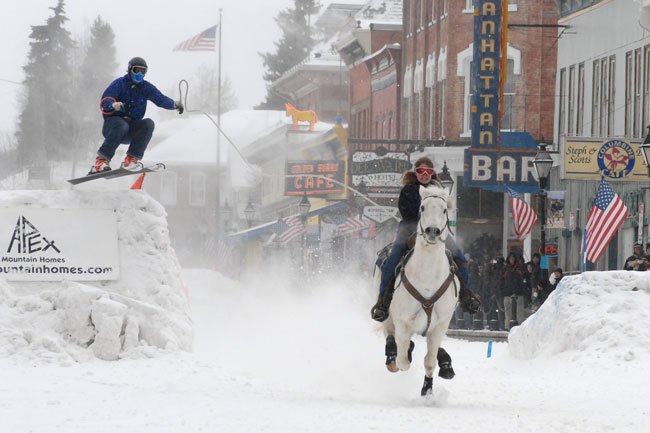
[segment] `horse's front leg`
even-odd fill
[[[439,324],[427,332],[427,352],[424,359],[425,375],[423,387],[420,395],[425,396],[432,393],[432,383],[433,375],[437,362],[437,358],[438,350],[441,344],[443,337],[447,330],[447,326]]]
[[[399,370],[405,371],[409,370],[411,362],[410,361],[408,355],[410,343],[410,339],[413,333],[402,323],[399,324],[395,324],[395,338],[397,346],[397,356],[396,363]]]

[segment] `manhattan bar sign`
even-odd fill
[[[502,7],[501,0],[475,0],[474,23],[474,33],[472,83],[472,148],[494,149],[498,148],[499,126],[499,114],[501,43]]]
[[[502,52],[506,45],[505,34],[501,32],[506,23],[508,2],[504,0],[474,0],[474,36],[473,51],[471,124],[472,132],[471,147],[464,151],[464,185],[495,191],[506,192],[506,186],[518,192],[539,192],[533,161],[538,148],[535,141],[528,132],[499,132],[499,106],[501,81],[506,79],[505,71],[501,71],[502,56],[507,56],[507,52]]]

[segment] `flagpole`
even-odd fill
[[[221,40],[222,18],[222,10],[220,7],[219,12],[218,35],[218,62],[217,105],[217,130],[216,155],[216,225],[217,241],[221,239],[222,224],[221,217],[220,193],[221,185],[220,151],[221,135]]]

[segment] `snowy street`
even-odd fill
[[[650,421],[648,405],[650,390],[638,384],[649,383],[645,357],[620,362],[605,355],[601,361],[591,351],[569,352],[547,359],[522,360],[511,357],[506,343],[494,343],[491,359],[486,358],[487,344],[445,339],[444,346],[452,355],[457,376],[451,381],[434,378],[434,396],[424,399],[418,395],[423,377],[423,340],[417,337],[413,368],[407,373],[389,374],[383,366],[383,340],[366,313],[372,299],[368,291],[349,289],[363,287],[363,281],[349,281],[327,287],[312,287],[300,293],[276,284],[264,286],[238,284],[210,271],[187,270],[182,274],[190,295],[196,335],[193,353],[169,353],[149,358],[109,362],[98,360],[70,365],[29,358],[29,352],[0,361],[3,374],[0,409],[3,432],[180,432],[219,431],[238,432],[425,431],[478,431],[484,429],[507,432],[645,432]],[[650,303],[647,292],[637,292],[646,303]]]

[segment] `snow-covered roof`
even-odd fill
[[[196,164],[215,164],[216,157],[217,128],[207,117],[201,114],[191,114],[185,117],[164,121],[159,123],[154,134],[165,138],[146,153],[146,160],[151,161],[173,163]],[[284,111],[265,110],[234,110],[221,115],[221,130],[240,150],[263,135],[276,128],[290,123],[290,118],[287,118]],[[221,141],[221,157],[225,160],[225,151],[231,145],[223,135]],[[213,118],[216,123],[216,114]]]
[[[360,28],[369,28],[370,25],[383,24],[402,24],[402,0],[369,0],[360,11],[354,14]]]

